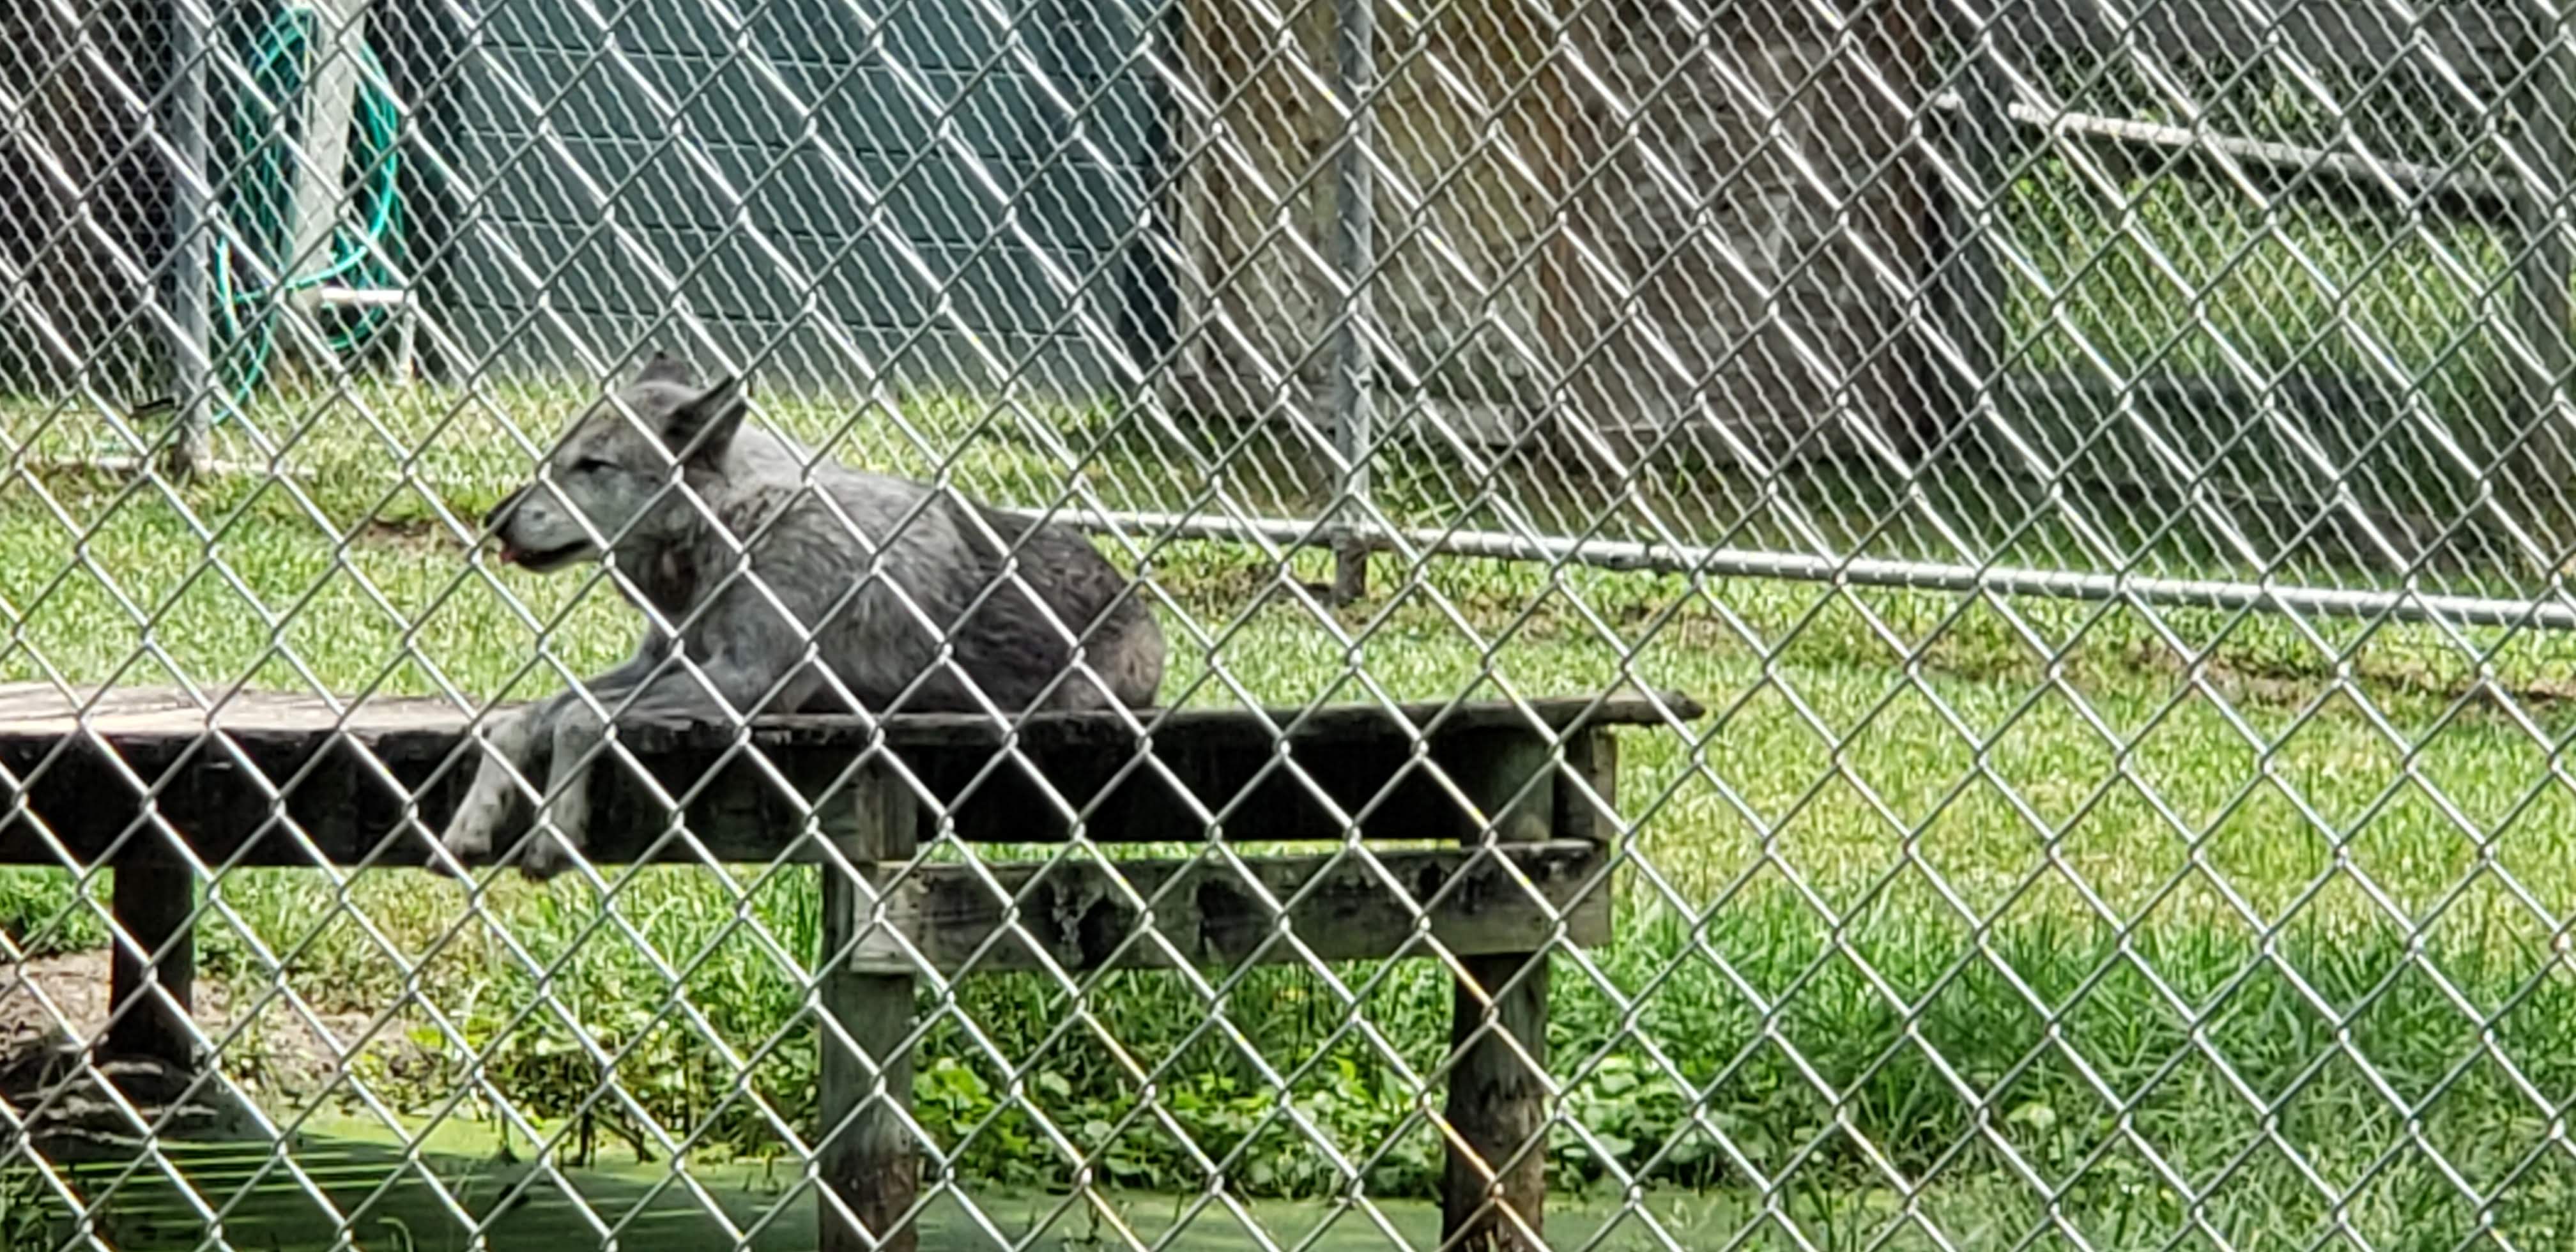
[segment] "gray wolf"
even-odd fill
[[[1003,514],[921,484],[817,460],[801,445],[744,425],[748,390],[737,376],[698,386],[688,365],[658,353],[614,399],[595,402],[573,418],[539,476],[500,502],[483,521],[504,563],[544,575],[612,554],[647,622],[631,658],[585,684],[597,707],[570,689],[499,716],[487,728],[489,747],[441,843],[460,859],[488,854],[521,795],[512,773],[534,782],[543,766],[547,797],[521,872],[540,879],[562,872],[585,843],[590,807],[582,778],[604,734],[600,710],[640,720],[719,722],[760,713],[980,711],[989,705],[1005,713],[1151,706],[1161,686],[1166,646],[1157,620],[1124,577],[1076,530]],[[670,486],[674,473],[705,508]],[[698,669],[672,663],[676,649]],[[1003,579],[1008,555],[1018,579]]]

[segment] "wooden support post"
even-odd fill
[[[907,1038],[913,1027],[914,987],[911,975],[855,972],[850,965],[854,944],[868,925],[876,893],[834,865],[823,866],[821,1003],[825,1014],[820,1097],[825,1137],[821,1145],[821,1252],[915,1252],[918,1234],[907,1218],[919,1192],[918,1163],[903,1111],[909,1108],[913,1069]],[[853,826],[838,845],[857,870],[879,884],[912,858],[917,846],[917,815],[913,797],[904,781],[874,769],[854,784]],[[844,1032],[866,1060],[835,1035]]]
[[[122,932],[112,950],[110,1002],[112,1017],[103,1049],[106,1056],[155,1060],[180,1073],[192,1072],[197,1062],[195,1037],[188,1018],[193,1005],[195,880],[190,867],[161,855],[145,853],[118,862],[112,884],[111,917]],[[155,980],[177,1004],[175,1008],[148,994]]]
[[[1617,801],[1618,741],[1610,730],[1597,727],[1585,730],[1567,740],[1567,769],[1583,779],[1614,812]],[[1617,829],[1591,800],[1574,787],[1560,787],[1554,793],[1555,812],[1552,838],[1564,840],[1585,840],[1597,845],[1617,837]]]
[[[1544,955],[1521,953],[1459,958],[1464,974],[1453,991],[1452,1051],[1459,1057],[1449,1075],[1445,1116],[1456,1137],[1448,1148],[1443,1195],[1443,1248],[1459,1252],[1541,1252],[1546,1186],[1548,962]],[[1468,796],[1493,817],[1492,838],[1498,842],[1529,842],[1549,838],[1555,815],[1555,781],[1546,745],[1534,736],[1507,732],[1474,737],[1471,750],[1443,753],[1442,765]]]

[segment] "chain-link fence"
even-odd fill
[[[2571,1241],[2576,811],[2568,289],[2576,52],[2563,11],[2526,0],[2040,0],[2001,6],[1195,0],[26,0],[0,14],[0,607],[10,623],[2,688],[0,1238],[9,1247],[694,1245],[969,1248],[2541,1248]]]

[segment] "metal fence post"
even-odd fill
[[[1334,599],[1350,603],[1366,594],[1369,545],[1359,532],[1364,519],[1353,515],[1371,496],[1370,460],[1373,442],[1372,386],[1373,378],[1368,323],[1369,294],[1376,264],[1374,176],[1371,164],[1375,78],[1373,0],[1335,0],[1336,85],[1345,109],[1347,131],[1336,162],[1334,261],[1346,288],[1347,302],[1336,325],[1332,354],[1330,398],[1336,450],[1345,466],[1334,506],[1342,519],[1335,541]]]
[[[172,0],[170,8],[171,85],[164,98],[164,125],[172,160],[168,224],[168,321],[166,330],[170,385],[175,403],[172,437],[163,453],[164,468],[174,474],[189,475],[205,464],[212,393],[209,322],[208,208],[203,199],[210,184],[207,121],[208,31],[196,0]]]

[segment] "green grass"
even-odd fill
[[[1558,1185],[1608,1198],[1636,1175],[1710,1247],[1749,1223],[1755,1247],[1791,1246],[1764,1197],[1815,1247],[2003,1245],[2161,1248],[2196,1236],[2300,1246],[2340,1224],[2381,1248],[2449,1248],[2486,1223],[2524,1246],[2563,1246],[2576,1181],[2551,1129],[2576,1090],[2576,998],[2557,922],[2576,908],[2576,817],[2562,746],[2576,726],[2576,639],[1625,574],[1458,560],[1379,568],[1371,602],[1329,617],[1287,588],[1324,570],[1306,554],[1283,572],[1244,547],[1176,542],[1146,555],[1173,608],[1173,697],[1221,704],[1227,681],[1271,702],[1367,698],[1352,665],[1395,698],[1442,698],[1487,679],[1526,694],[1586,693],[1626,680],[1690,692],[1713,710],[1692,732],[1636,732],[1622,746],[1628,839],[1616,944],[1556,966],[1552,1047],[1572,1123],[1551,1141]],[[14,628],[0,674],[495,697],[540,648],[583,670],[614,661],[631,636],[609,587],[470,567],[461,530],[525,465],[502,414],[542,439],[564,413],[560,395],[502,386],[476,400],[371,389],[259,415],[300,479],[209,480],[179,493],[64,469],[0,481],[0,597]],[[800,1125],[814,1106],[813,1040],[794,989],[816,913],[806,882],[656,870],[613,899],[504,881],[462,925],[463,895],[406,871],[331,886],[311,872],[241,871],[216,884],[204,962],[239,1001],[288,988],[317,1013],[395,1011],[356,1071],[411,1126],[483,1116],[455,1095],[468,1073],[548,1125],[585,1107],[604,1079],[578,1031],[620,1058],[613,1082],[662,1124],[701,1132],[705,1156],[776,1151],[768,1111]],[[977,1188],[1062,1187],[1068,1140],[1115,1186],[1197,1190],[1200,1158],[1139,1107],[1139,1069],[1155,1075],[1154,1106],[1246,1194],[1311,1198],[1348,1181],[1285,1120],[1274,1078],[1375,1195],[1420,1196],[1436,1186],[1439,1145],[1412,1100],[1445,1051],[1450,993],[1436,966],[1252,972],[1229,984],[1218,1032],[1203,1001],[1171,976],[1104,977],[1076,1020],[1065,991],[1034,978],[982,979],[923,1007],[939,1021],[916,1088],[920,1114]],[[2143,195],[2134,230],[2190,240],[2205,303],[2162,296],[2134,258],[2038,244],[2099,238],[2058,182],[2025,203],[2025,242],[2063,282],[2056,307],[2017,313],[2024,368],[2061,368],[2103,348],[2129,367],[2207,368],[2222,337],[2279,370],[2344,358],[2352,327],[2376,328],[2471,421],[2486,367],[2455,340],[2478,295],[2350,224],[2232,219],[2158,189]],[[1113,413],[1006,412],[932,401],[859,420],[844,454],[1019,503],[1052,497],[1072,456],[1109,507],[1180,508],[1205,485],[1186,446],[1113,433]],[[1722,479],[1675,479],[1662,509],[1700,492],[1702,538],[1778,543],[1782,499],[1864,520],[1899,497],[1827,471],[1764,501]],[[0,878],[0,919],[29,947],[95,944],[100,923],[60,874]],[[1316,488],[1269,454],[1224,483],[1251,512],[1296,514]],[[55,454],[90,446],[85,412],[10,408],[10,440]],[[1380,480],[1399,520],[1456,519],[1435,468]],[[2291,246],[2322,260],[2336,281],[2256,295]],[[811,436],[847,420],[825,401],[780,396],[767,415]],[[2068,555],[2064,532],[2036,526],[2010,541],[2025,560]],[[2020,520],[1999,506],[1969,529],[2007,535]],[[704,1016],[704,1032],[664,1010],[682,995]],[[2208,260],[2243,247],[2253,262],[2222,275]],[[532,968],[566,960],[543,995]]]
[[[1212,667],[1267,701],[1364,698],[1342,662],[1348,635],[1371,679],[1397,697],[1442,698],[1485,674],[1528,694],[1594,691],[1628,678],[1697,695],[1714,711],[1693,733],[1638,732],[1627,743],[1624,808],[1638,818],[1615,946],[1557,969],[1553,1045],[1576,1121],[1553,1145],[1564,1185],[1614,1187],[1614,1164],[1741,1210],[1751,1170],[1850,1231],[1891,1221],[1890,1188],[1919,1179],[1953,1221],[2038,1222],[2037,1177],[2096,1246],[2155,1246],[2191,1217],[2183,1190],[2210,1198],[2209,1221],[2309,1230],[2336,1217],[2434,1246],[2478,1217],[2426,1152],[2501,1201],[2496,1220],[2548,1224],[2566,1189],[2542,1144],[2551,1102],[2576,1094],[2576,1004],[2548,920],[2576,907],[2576,822],[2552,747],[2576,722],[2561,693],[2576,640],[2489,632],[2473,638],[2507,701],[2463,698],[2474,662],[2430,630],[2122,610],[1453,562],[1379,571],[1379,596],[1331,621],[1279,589],[1279,573],[1239,547],[1176,543],[1151,560],[1178,607],[1173,693],[1217,703]],[[628,634],[608,588],[474,571],[424,494],[469,517],[502,489],[517,453],[477,416],[446,427],[446,401],[373,396],[377,419],[429,449],[401,494],[342,414],[321,417],[304,484],[216,479],[172,499],[107,477],[55,471],[0,488],[0,596],[15,619],[8,675],[197,683],[495,695],[535,644],[503,593],[566,623],[545,644],[576,668],[612,661]],[[359,877],[340,894],[311,872],[241,871],[217,884],[204,961],[240,998],[287,987],[321,1012],[401,1009],[357,1070],[390,1105],[421,1121],[479,1115],[454,1097],[471,1048],[495,1090],[536,1117],[573,1114],[602,1081],[572,1025],[622,1057],[615,1081],[665,1125],[705,1129],[708,1151],[759,1153],[775,1139],[726,1059],[769,1047],[749,1090],[791,1120],[812,1108],[813,1050],[784,954],[810,949],[814,898],[793,875],[748,888],[697,871],[650,872],[615,900],[504,881],[454,940],[464,897],[408,871]],[[1137,1109],[1132,1065],[1157,1072],[1159,1106],[1248,1193],[1297,1197],[1340,1186],[1335,1168],[1282,1119],[1270,1072],[1379,1194],[1423,1194],[1435,1184],[1439,1142],[1411,1113],[1410,1090],[1444,1052],[1449,995],[1437,967],[1336,970],[1357,1001],[1314,972],[1254,971],[1222,1006],[1243,1045],[1206,1030],[1207,1007],[1173,977],[1111,976],[1089,993],[1089,1028],[1068,1031],[1065,993],[1032,977],[979,980],[942,1005],[917,1095],[969,1178],[1007,1187],[1062,1185],[1072,1172],[1051,1134],[1096,1154],[1104,1182],[1195,1188],[1190,1152]],[[23,944],[87,944],[98,924],[58,874],[11,875],[6,909]],[[961,477],[998,491],[1038,453],[988,440]],[[530,967],[495,940],[503,929],[539,963],[569,958],[544,1008]],[[603,908],[684,973],[674,981],[619,929],[593,927]],[[712,1040],[663,1010],[676,993],[703,1012]],[[1003,1064],[1021,1069],[1027,1103],[1010,1102]],[[1347,1027],[1364,1015],[1386,1048]]]
[[[495,1162],[490,1145],[431,1147],[413,1166],[366,1126],[336,1126],[295,1145],[292,1158],[305,1177],[290,1177],[261,1145],[173,1145],[168,1156],[193,1196],[156,1173],[128,1173],[120,1162],[65,1168],[61,1180],[87,1208],[99,1239],[123,1250],[200,1247],[200,1205],[220,1212],[231,1245],[281,1249],[336,1246],[332,1236],[345,1226],[353,1246],[429,1252],[472,1247],[476,1228],[498,1248],[597,1242],[601,1228],[614,1228],[623,1248],[735,1247],[810,1250],[816,1243],[817,1203],[793,1171],[767,1162],[692,1162],[689,1189],[676,1185],[668,1164],[611,1163],[561,1172],[562,1187],[529,1162]],[[987,1186],[935,1197],[915,1225],[923,1252],[981,1252],[1005,1245],[1059,1252],[1155,1245],[1225,1252],[1294,1246],[1325,1252],[1388,1252],[1437,1246],[1441,1216],[1435,1204],[1382,1196],[1347,1206],[1258,1199],[1227,1206],[1211,1199],[1104,1187],[1083,1198]],[[1633,1206],[1604,1199],[1558,1200],[1547,1216],[1551,1244],[1623,1252],[1721,1245],[1758,1218],[1740,1196],[1665,1191]],[[66,1205],[28,1170],[0,1176],[0,1238],[2,1247],[52,1247],[64,1232]],[[1964,1188],[1928,1196],[1927,1215],[1946,1233],[1980,1247],[2019,1233],[1988,1190]],[[1802,1196],[1792,1196],[1782,1210],[1811,1246],[1849,1247],[1862,1227]],[[1882,1217],[1895,1209],[1893,1196],[1861,1196],[1862,1209]],[[1798,1247],[1775,1229],[1749,1241],[1757,1249]],[[1935,1246],[1901,1232],[1883,1246],[1910,1250]]]

